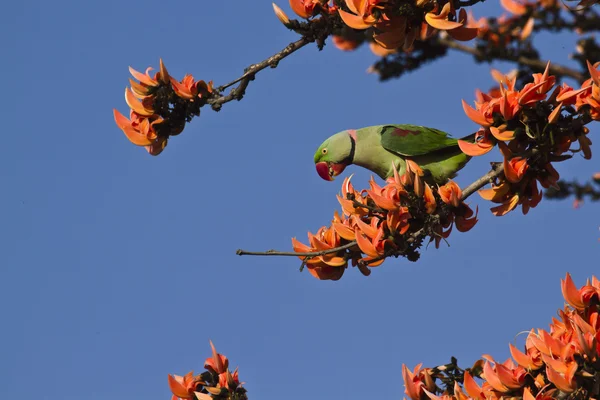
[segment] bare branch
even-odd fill
[[[292,256],[296,257],[301,256],[312,257],[324,255],[338,252],[343,250],[348,249],[356,245],[356,241],[352,241],[344,245],[331,249],[313,252],[285,252],[274,250],[270,250],[262,252],[247,251],[239,248],[236,252],[237,255],[271,256]]]
[[[462,52],[467,53],[479,58],[484,59],[486,55],[476,48],[462,44],[448,38],[439,38],[438,42],[448,47]],[[499,55],[494,58],[502,60],[511,61],[541,70],[544,70],[546,66],[545,62],[541,60],[532,59],[521,56]],[[579,82],[583,82],[585,78],[582,74],[570,68],[558,64],[552,63],[549,68],[549,72],[554,75],[571,77],[572,78]]]
[[[235,100],[241,100],[250,81],[254,79],[255,75],[259,72],[268,67],[275,68],[281,60],[295,52],[310,43],[310,39],[305,36],[300,39],[291,43],[279,52],[264,60],[247,68],[242,76],[228,83],[216,88],[216,92],[220,93],[224,90],[238,83],[240,84],[231,90],[229,94],[211,98],[206,102],[216,111],[220,110],[222,104]]]
[[[263,61],[259,63],[251,65],[242,76],[226,84],[219,87],[218,90],[221,91],[241,81],[246,78],[251,78],[260,71],[268,67],[275,68],[282,59],[288,56],[311,42],[308,39],[304,37],[300,39],[291,43],[279,52]]]

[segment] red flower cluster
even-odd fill
[[[290,6],[295,13],[302,18],[309,18],[320,14],[325,17],[337,14],[347,27],[357,30],[364,30],[373,28],[373,36],[374,43],[371,47],[376,54],[386,55],[399,49],[411,52],[415,39],[426,40],[440,30],[445,31],[456,40],[467,41],[477,37],[478,27],[470,23],[465,9],[461,9],[457,14],[454,1],[449,1],[445,3],[431,0],[418,0],[412,3],[408,2],[399,7],[398,3],[388,0],[343,0],[341,7],[337,7],[332,0],[289,0]],[[342,50],[350,50],[356,48],[359,43],[336,36],[333,43]],[[274,5],[276,16],[287,26],[290,20],[281,9]]]
[[[560,320],[554,319],[548,331],[541,329],[529,331],[523,352],[510,344],[512,358],[500,363],[488,356],[476,363],[477,368],[464,371],[462,382],[455,381],[451,394],[435,385],[441,368],[422,368],[420,364],[412,372],[403,364],[403,375],[406,395],[412,400],[435,399],[459,399],[492,400],[506,398],[522,398],[526,400],[560,398],[566,398],[572,394],[578,394],[578,398],[589,398],[598,396],[597,378],[600,373],[600,281],[594,277],[578,290],[568,273],[565,279],[561,281],[562,293],[569,306],[559,312]],[[484,380],[480,386],[474,379],[474,373]]]
[[[173,395],[171,400],[190,399],[205,400],[210,400],[214,398],[223,399],[238,399],[242,400],[247,399],[246,392],[239,380],[237,367],[232,374],[228,368],[228,359],[224,355],[217,353],[214,345],[210,342],[212,350],[212,357],[207,358],[204,367],[208,370],[200,375],[193,376],[193,370],[184,376],[170,375],[168,377],[169,386]]]
[[[139,82],[129,79],[131,88],[125,88],[125,100],[131,110],[129,119],[114,108],[114,117],[117,125],[131,142],[138,146],[144,146],[151,155],[159,155],[167,145],[169,137],[180,134],[184,130],[186,114],[179,118],[173,118],[173,109],[170,105],[179,104],[181,108],[186,108],[185,103],[197,103],[212,93],[212,82],[197,81],[190,75],[186,75],[180,83],[170,76],[161,59],[160,62],[160,70],[153,76],[149,75],[152,68],[147,68],[145,75],[129,67],[130,72]]]
[[[459,145],[464,153],[475,157],[489,152],[497,143],[503,156],[504,178],[499,180],[491,189],[480,190],[482,198],[501,204],[491,209],[495,215],[504,215],[521,205],[524,215],[541,201],[542,194],[537,185],[537,181],[545,188],[556,185],[559,175],[551,163],[564,160],[570,157],[564,153],[581,151],[586,159],[591,158],[590,140],[587,136],[589,129],[583,125],[593,120],[600,120],[600,79],[599,62],[594,66],[588,63],[591,78],[584,82],[580,89],[575,90],[566,84],[555,87],[556,77],[549,75],[549,63],[543,74],[533,74],[533,82],[527,84],[520,90],[515,89],[516,77],[503,76],[497,72],[493,74],[500,82],[499,89],[486,94],[476,91],[475,109],[463,101],[463,107],[468,117],[481,126],[474,144],[459,140]],[[579,148],[571,148],[574,143]]]
[[[531,330],[525,342],[524,352],[509,344],[512,357],[501,364],[488,355],[476,363],[477,368],[465,371],[462,382],[455,381],[451,395],[436,385],[437,372],[431,368],[422,369],[420,364],[412,372],[403,364],[402,370],[406,395],[412,400],[433,399],[459,399],[492,400],[504,398],[521,398],[529,400],[540,399],[565,398],[571,394],[578,393],[582,399],[598,396],[597,377],[600,372],[600,281],[594,277],[578,290],[572,280],[569,274],[561,282],[563,295],[569,307],[559,311],[560,320],[553,319],[549,332],[543,329]],[[480,386],[473,378],[473,374],[479,374],[483,382]]]
[[[313,276],[325,280],[336,280],[341,278],[350,261],[367,277],[371,271],[368,267],[380,266],[386,257],[394,255],[405,255],[411,241],[411,236],[423,231],[422,237],[429,236],[438,248],[441,240],[448,237],[454,224],[462,232],[470,230],[477,221],[476,215],[461,199],[463,194],[457,184],[452,181],[434,191],[422,178],[424,172],[412,161],[407,159],[407,171],[402,177],[396,172],[393,178],[389,178],[383,188],[371,178],[370,188],[359,192],[352,185],[349,178],[345,179],[342,188],[342,195],[337,197],[344,213],[340,216],[336,211],[331,226],[320,228],[315,235],[308,233],[309,245],[305,245],[293,238],[292,242],[295,251],[301,253],[324,252],[316,256],[300,256]]]

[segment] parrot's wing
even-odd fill
[[[403,124],[397,125],[383,125],[379,127],[381,136],[381,145],[387,150],[405,156],[418,156],[445,149],[445,148],[457,146],[457,140],[450,137],[445,132],[432,128],[420,126]]]

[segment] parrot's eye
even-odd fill
[[[327,154],[328,151],[327,148],[323,148],[325,149],[322,149],[322,153],[323,155]]]

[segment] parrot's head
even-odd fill
[[[353,162],[355,148],[356,132],[353,130],[345,130],[334,135],[323,142],[317,150],[314,156],[314,161],[316,165],[316,169],[319,176],[325,180],[330,181],[334,180],[334,177],[342,173],[345,168]]]

